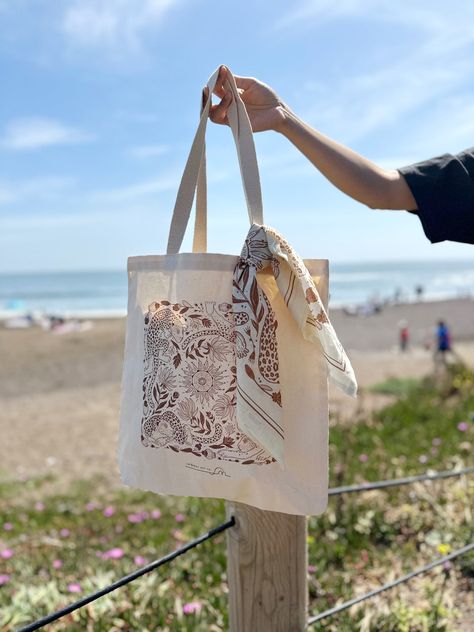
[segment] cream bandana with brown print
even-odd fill
[[[268,226],[252,224],[234,272],[232,297],[235,328],[234,340],[236,351],[237,381],[237,423],[241,431],[264,448],[282,465],[284,458],[284,429],[282,423],[282,399],[280,390],[278,352],[276,331],[278,326],[274,312],[267,297],[257,282],[257,273],[271,266],[279,291],[305,339],[320,346],[327,365],[329,379],[350,396],[356,396],[357,384],[351,364],[327,315],[312,278],[303,261],[284,238],[276,231]]]

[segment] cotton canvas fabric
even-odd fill
[[[304,260],[304,274],[314,293],[309,302],[301,285],[302,304],[292,312],[272,265],[254,269],[261,301],[256,305],[257,331],[266,333],[261,348],[252,350],[252,313],[235,301],[235,282],[244,257],[203,252],[179,253],[197,186],[197,204],[194,250],[206,249],[205,132],[210,102],[201,111],[200,121],[179,189],[169,236],[167,254],[133,257],[128,260],[129,294],[117,461],[124,484],[158,493],[221,498],[246,503],[262,509],[302,515],[321,513],[326,508],[328,481],[328,393],[329,357],[334,358],[337,349],[341,384],[352,395],[356,387],[351,367],[335,334],[322,343],[320,334],[314,339],[315,324],[321,311],[326,316],[325,333],[330,332],[327,315],[328,267],[327,260]],[[250,124],[231,74],[228,82],[234,96],[229,118],[238,154],[252,232],[265,226],[267,236],[272,232],[264,223],[258,169]],[[267,399],[277,406],[281,442],[255,435],[255,425],[247,425],[238,405],[239,387],[246,393],[268,388]],[[274,261],[285,254],[275,234],[267,243],[272,244]],[[238,373],[244,369],[246,378],[252,378],[241,361],[245,357],[255,378],[249,388]],[[217,69],[208,82],[211,95],[217,76]],[[310,304],[319,305],[314,316],[309,308]]]

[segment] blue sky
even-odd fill
[[[254,76],[273,87],[298,115],[314,127],[388,168],[400,166],[446,152],[455,152],[474,145],[474,4],[468,0],[395,2],[388,0],[247,1],[225,4],[201,0],[0,0],[0,271],[123,268],[129,255],[163,253],[179,181],[198,121],[201,87],[219,64],[226,63],[237,75]],[[285,138],[273,132],[255,134],[263,189],[265,221],[282,232],[303,256],[341,261],[473,258],[471,246],[449,243],[431,245],[425,237],[417,218],[402,212],[371,211],[335,190]],[[247,230],[247,217],[231,130],[209,123],[207,140],[209,183],[210,251],[238,253]]]

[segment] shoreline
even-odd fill
[[[43,309],[0,309],[0,324],[10,319],[21,318],[25,318],[31,315],[39,319],[43,317],[56,316],[68,319],[109,320],[121,319],[127,316],[127,308],[101,309],[61,309],[48,311]],[[418,305],[433,306],[438,306],[443,303],[455,303],[459,301],[471,303],[474,310],[474,294],[465,294],[449,295],[427,296],[421,300],[414,298],[396,302],[388,299],[382,300],[380,304],[382,311],[387,309]],[[367,305],[367,301],[340,302],[329,302],[328,312],[331,314],[348,311],[354,308],[359,308]]]
[[[433,346],[436,323],[440,320],[447,322],[451,332],[454,346],[457,342],[474,340],[474,298],[459,298],[448,300],[405,302],[382,305],[380,311],[369,313],[355,313],[346,308],[328,308],[329,316],[338,336],[346,351],[371,351],[396,350],[399,346],[399,331],[401,323],[405,322],[408,327],[409,335],[408,347],[428,349]],[[73,331],[81,332],[81,325],[86,325],[85,330],[95,329],[102,323],[117,323],[125,330],[126,311],[95,311],[75,313],[69,311],[63,330],[54,332],[71,335]],[[8,330],[50,331],[50,323],[48,318],[38,314],[30,321],[20,314],[5,320],[0,311],[0,331]],[[70,323],[78,327],[68,327]]]
[[[103,319],[92,320],[92,326],[85,328],[64,328],[56,331],[34,326],[23,329],[10,329],[0,326],[0,432],[3,440],[0,444],[0,460],[2,473],[14,476],[54,473],[66,482],[99,474],[104,475],[111,484],[121,484],[116,463],[116,453],[125,332],[125,318]],[[452,329],[454,349],[468,365],[474,368],[474,300],[456,300],[452,301],[403,304],[384,308],[381,313],[365,316],[349,316],[341,310],[330,310],[331,321],[352,362],[360,388],[358,399],[352,399],[331,387],[330,392],[331,424],[353,424],[360,414],[367,415],[387,402],[387,397],[372,393],[371,386],[391,378],[419,378],[433,371],[433,349],[424,347],[425,336],[430,335],[437,318],[444,316]],[[401,318],[408,320],[412,343],[405,353],[398,349],[398,324]]]
[[[399,331],[401,322],[405,321],[409,332],[409,339],[408,348],[431,348],[434,344],[434,330],[438,321],[443,320],[447,323],[450,329],[454,347],[457,342],[474,340],[474,299],[467,298],[442,301],[422,301],[414,303],[402,303],[384,307],[380,313],[375,313],[368,316],[356,316],[350,315],[339,309],[330,310],[331,321],[343,345],[347,350],[370,351],[393,350],[399,348]]]

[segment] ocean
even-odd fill
[[[424,300],[431,300],[474,296],[474,259],[463,261],[387,262],[363,263],[330,263],[330,307],[337,307],[362,305],[371,299],[392,300],[397,293],[399,301],[415,301],[417,285],[422,288]],[[20,273],[0,274],[0,316],[4,318],[18,313],[39,312],[51,315],[99,317],[125,315],[127,304],[127,276],[125,271],[86,271],[88,272]]]

